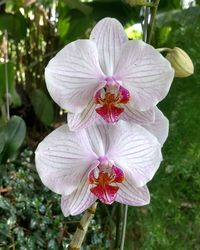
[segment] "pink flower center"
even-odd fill
[[[128,103],[130,96],[129,91],[120,85],[118,84],[107,84],[105,87],[96,92],[95,97],[95,103],[100,105],[99,106],[101,107],[96,108],[96,112],[107,122],[110,123],[114,123],[118,121],[120,117],[120,116],[124,110],[123,105],[124,104]]]
[[[114,202],[119,188],[116,183],[122,183],[124,179],[124,174],[122,170],[117,167],[113,165],[105,164],[100,164],[100,165],[89,173],[88,180],[89,184],[92,184],[93,186],[90,190],[101,202],[107,204],[111,204]]]

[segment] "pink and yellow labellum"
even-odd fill
[[[88,181],[90,185],[91,184],[96,185],[89,190],[102,202],[106,204],[112,204],[115,200],[119,188],[116,183],[122,183],[124,180],[124,174],[122,170],[117,167],[113,165],[109,166],[110,165],[106,165],[102,164],[104,165],[99,165],[98,167],[91,171],[88,177]]]
[[[98,91],[97,92],[95,96],[95,103],[100,105],[100,107],[96,108],[96,112],[107,122],[109,123],[113,123],[117,122],[120,118],[120,116],[124,110],[123,105],[129,102],[130,95],[128,90],[118,84],[114,85],[107,85],[103,88]]]

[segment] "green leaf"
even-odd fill
[[[75,0],[65,0],[65,2],[69,8],[74,9],[76,9],[82,12],[83,14],[88,15],[92,12],[92,8],[89,6],[85,4],[80,2],[81,1]]]
[[[34,109],[35,113],[40,120],[44,125],[49,125],[53,122],[54,116],[54,112],[53,105],[51,101],[47,96],[42,90],[36,89],[38,90],[34,90],[30,95],[30,99]]]
[[[25,38],[26,36],[27,29],[27,25],[25,17],[22,15],[20,11],[19,11],[14,14],[10,14],[6,13],[5,14],[1,14],[0,19],[0,30],[5,31],[3,30],[7,30],[8,31],[8,35],[12,37],[11,38],[17,41],[18,41]]]
[[[15,106],[19,106],[21,105],[21,101],[20,97],[16,91],[15,86],[15,78],[16,72],[14,63],[10,62],[6,64],[0,64],[0,101],[0,105],[4,103],[5,102],[6,94],[6,83],[5,68],[7,64],[8,83],[8,92],[10,99],[10,103],[14,105]]]
[[[92,1],[87,4],[93,8],[93,11],[91,15],[94,20],[97,21],[105,17],[113,17],[117,19],[124,25],[133,20],[134,20],[134,23],[140,22],[141,20],[139,13],[140,9],[141,8],[130,8],[132,7],[122,1],[112,1],[108,0],[110,1]]]
[[[75,40],[81,37],[84,37],[84,35],[86,31],[90,26],[91,22],[91,19],[89,18],[84,17],[80,17],[75,19],[72,18],[69,26],[68,31],[66,35],[66,40],[71,41]]]
[[[5,145],[5,136],[3,132],[0,132],[0,155],[3,150]]]
[[[13,116],[1,130],[1,135],[3,132],[5,141],[4,146],[4,147],[0,155],[0,162],[4,163],[5,162],[9,159],[13,160],[16,156],[18,151],[24,140],[26,133],[26,127],[25,123],[23,119],[17,116]]]
[[[158,41],[158,46],[160,46],[160,45],[165,43],[167,40],[170,33],[172,29],[170,26],[163,26],[162,28],[158,30],[158,39],[157,37]]]
[[[69,19],[69,17],[63,19],[59,19],[58,22],[58,33],[61,38],[65,37],[69,29],[70,24]]]
[[[26,133],[26,126],[24,121],[21,117],[17,116],[14,116],[8,121],[5,132],[6,130],[7,137],[6,144],[9,145],[9,149],[11,149],[15,151],[19,149],[19,148],[22,144],[24,140]]]
[[[8,200],[2,196],[0,196],[0,208],[4,210],[13,210],[13,206],[12,205],[9,201],[10,200]]]
[[[8,237],[9,233],[9,226],[8,225],[4,223],[0,223],[0,231],[3,236]]]

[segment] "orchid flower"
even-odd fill
[[[129,41],[126,34],[123,29],[122,25],[115,19],[111,18],[105,18],[96,24],[91,33],[89,41],[86,39],[74,41],[67,45],[50,61],[45,70],[45,77],[48,90],[54,101],[62,108],[68,110],[68,123],[70,130],[78,130],[86,127],[102,119],[108,123],[115,123],[120,119],[131,121],[140,124],[147,124],[155,121],[155,107],[168,93],[174,74],[174,72],[169,62],[155,49],[142,41],[135,40]]]
[[[107,204],[111,204],[115,201],[133,206],[141,206],[149,203],[150,198],[146,183],[151,180],[158,168],[162,159],[161,150],[161,146],[155,136],[139,125],[123,121],[119,121],[116,125],[104,124],[105,123],[91,125],[89,129],[87,128],[76,132],[70,131],[67,125],[63,125],[55,130],[40,143],[36,151],[36,167],[42,181],[48,188],[57,193],[62,195],[61,202],[61,207],[65,216],[79,214],[92,205],[97,199],[103,203]]]

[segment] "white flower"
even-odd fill
[[[47,87],[51,96],[60,107],[69,111],[68,118],[68,123],[70,130],[79,130],[103,119],[105,122],[114,123],[121,119],[131,121],[142,125],[155,122],[155,107],[167,94],[174,76],[174,72],[169,62],[155,49],[151,46],[141,41],[129,41],[121,25],[116,19],[110,18],[103,18],[93,29],[90,36],[90,40],[78,40],[67,45],[50,61],[45,71],[45,76]]]
[[[131,124],[124,121],[119,121],[116,125],[98,124],[93,125],[88,129],[83,129],[77,132],[69,131],[68,125],[64,125],[54,131],[43,140],[39,145],[36,151],[36,168],[43,183],[53,191],[62,195],[61,205],[64,216],[79,214],[90,206],[98,199],[103,203],[110,204],[115,201],[134,206],[141,206],[149,203],[150,198],[146,183],[151,180],[158,168],[162,159],[161,152],[161,146],[156,137],[140,126],[135,124]]]

